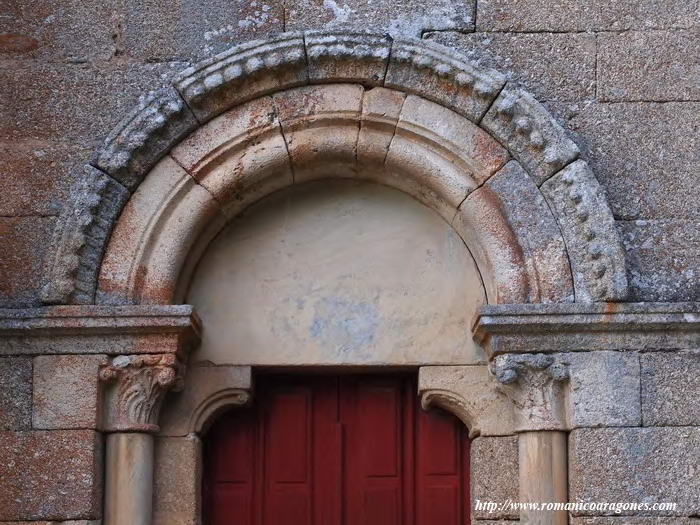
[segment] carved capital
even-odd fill
[[[104,365],[99,372],[100,380],[107,385],[105,400],[106,404],[104,430],[112,432],[143,432],[154,433],[159,431],[158,420],[163,399],[169,390],[181,388],[183,383],[182,373],[184,368],[173,354],[116,356],[109,365]]]
[[[568,428],[567,404],[569,371],[567,366],[549,354],[507,354],[498,356],[494,359],[492,370],[499,384],[499,390],[508,396],[513,404],[515,412],[515,431],[560,430]]]

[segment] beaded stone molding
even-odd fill
[[[622,301],[628,296],[624,252],[604,192],[585,161],[578,160],[579,150],[545,108],[527,93],[506,83],[504,75],[480,66],[447,48],[432,42],[406,39],[394,40],[382,34],[358,33],[299,32],[282,34],[268,39],[242,44],[183,71],[169,87],[151,94],[109,134],[77,181],[56,225],[43,279],[42,300],[47,304],[93,304],[101,262],[112,230],[129,195],[133,194],[156,163],[193,130],[220,114],[249,101],[305,85],[337,83],[379,86],[427,99],[462,116],[488,132],[524,168],[551,208],[564,239],[574,278],[575,302]]]

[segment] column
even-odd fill
[[[519,456],[519,487],[520,501],[526,503],[564,503],[568,502],[567,439],[567,384],[569,375],[567,366],[557,361],[554,356],[543,354],[508,354],[494,357],[493,370],[502,391],[511,399],[514,409],[515,430],[518,434]],[[520,511],[520,523],[535,525],[565,525],[569,518],[566,510],[537,510],[525,508]]]
[[[105,503],[103,525],[151,525],[153,502],[154,439],[152,435],[160,430],[157,424],[161,405],[166,393],[173,388],[181,386],[181,366],[173,354],[149,354],[145,355],[119,356],[100,369],[100,378],[105,384],[105,419],[102,427],[107,434],[106,451]]]

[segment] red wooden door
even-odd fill
[[[469,523],[469,443],[462,425],[455,417],[438,410],[426,412],[419,408],[414,377],[405,375],[370,376],[308,377],[268,376],[257,382],[255,406],[227,413],[213,425],[205,441],[204,504],[205,524],[210,525],[461,525]]]

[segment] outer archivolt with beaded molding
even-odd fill
[[[478,125],[496,139],[524,169],[546,199],[560,228],[572,269],[576,301],[623,301],[627,294],[624,254],[605,195],[587,164],[578,158],[578,149],[552,117],[531,95],[507,83],[500,73],[483,68],[435,42],[416,40],[395,40],[379,34],[307,32],[282,34],[270,39],[243,44],[184,71],[170,87],[150,95],[112,131],[78,179],[56,226],[51,254],[47,260],[42,299],[47,304],[89,304],[94,302],[97,278],[110,234],[125,202],[157,162],[191,132],[215,116],[254,99],[306,85],[336,83],[381,86],[427,99]]]

